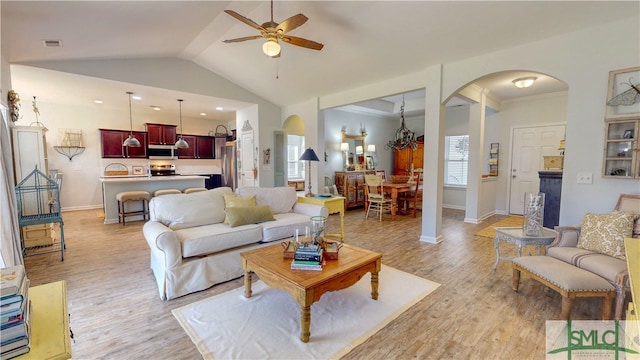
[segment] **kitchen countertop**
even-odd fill
[[[132,176],[124,175],[122,176],[116,176],[100,177],[99,180],[104,183],[105,182],[135,182],[156,181],[179,180],[187,180],[194,179],[207,178],[205,176],[193,175],[184,175],[162,176],[152,176],[150,177],[145,175],[141,176]]]

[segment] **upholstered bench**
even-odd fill
[[[611,319],[612,304],[616,295],[616,288],[603,278],[590,272],[548,256],[526,256],[512,259],[513,272],[512,279],[512,286],[514,291],[518,291],[520,276],[522,272],[559,293],[562,297],[561,320],[569,320],[574,299],[578,297],[602,297],[602,320]]]

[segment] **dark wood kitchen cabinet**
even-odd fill
[[[176,143],[177,137],[177,126],[173,125],[157,124],[147,123],[145,124],[148,134],[148,143],[152,145],[172,145]]]
[[[187,135],[183,135],[183,139],[189,144],[189,148],[185,149],[178,149],[178,159],[214,159],[214,152],[213,148],[214,142],[214,138],[209,136]]]
[[[130,131],[116,130],[100,129],[102,154],[102,158],[147,158],[147,133],[143,132],[133,131],[132,134],[141,143],[141,147],[127,147],[123,146],[123,142],[129,137]]]

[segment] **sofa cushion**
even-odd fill
[[[614,212],[610,214],[595,214],[589,213],[585,214],[581,227],[581,231],[578,243],[578,247],[584,249],[611,256],[624,260],[625,259],[624,242],[624,237],[631,237],[635,215],[629,212]]]
[[[255,195],[257,205],[268,205],[274,214],[288,213],[291,212],[293,207],[297,201],[297,195],[295,189],[292,187],[287,186],[283,187],[275,187],[271,188],[261,187],[245,187],[237,189],[236,194],[240,196],[246,196]]]
[[[176,230],[175,233],[180,241],[182,246],[182,255],[184,258],[189,257],[207,255],[245,245],[259,242],[262,238],[262,230],[260,225],[253,224],[240,226],[232,228],[222,223],[195,227]]]
[[[559,247],[551,247],[547,249],[547,255],[572,265],[576,265],[580,257],[587,255],[595,254],[594,252],[587,250],[575,247]]]
[[[626,261],[602,254],[593,253],[593,254],[580,257],[577,262],[577,266],[600,276],[606,279],[613,284],[615,284],[617,275],[627,270]]]
[[[234,227],[249,224],[256,224],[268,221],[274,221],[275,219],[271,211],[269,206],[263,205],[264,206],[246,207],[229,207],[225,209],[226,219],[230,227]]]
[[[260,224],[262,227],[262,242],[269,242],[287,238],[291,238],[295,236],[295,229],[299,229],[301,234],[304,234],[305,227],[311,228],[311,222],[309,216],[293,213],[274,214],[277,221],[271,222],[267,222]]]
[[[221,187],[210,190],[186,194],[174,194],[161,196],[152,198],[149,205],[150,215],[150,220],[157,221],[174,230],[224,222],[225,217],[224,208],[224,195],[233,193],[232,189],[227,187]]]

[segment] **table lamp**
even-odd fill
[[[306,197],[310,197],[314,195],[313,194],[311,190],[312,189],[311,180],[311,173],[310,162],[313,161],[319,161],[319,159],[313,149],[309,148],[304,152],[299,159],[300,160],[307,161],[308,177],[308,191],[305,195]]]

